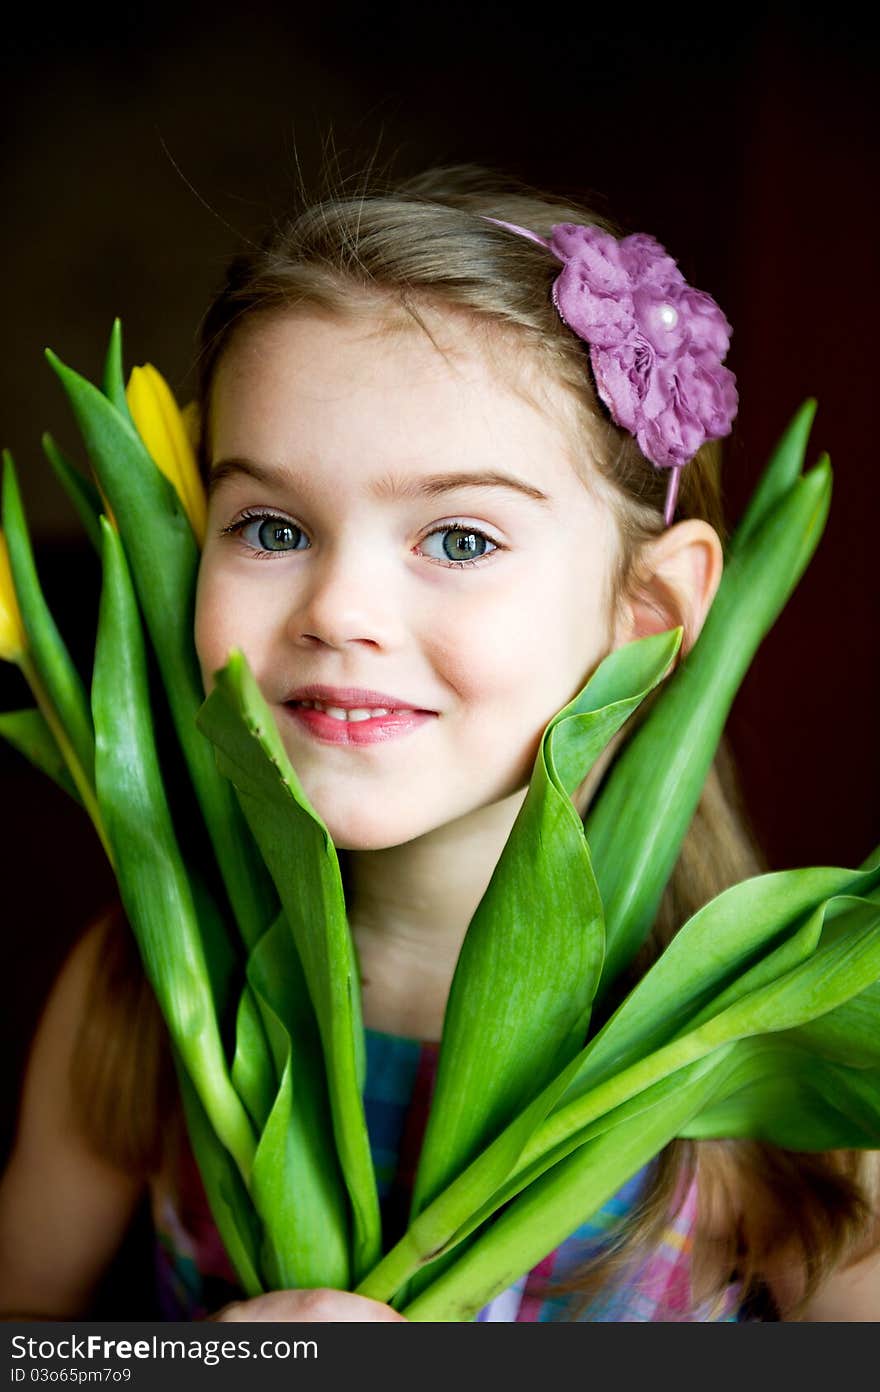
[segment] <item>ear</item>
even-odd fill
[[[710,524],[700,519],[687,519],[669,528],[644,546],[638,560],[628,594],[621,595],[612,643],[615,648],[638,638],[679,626],[684,628],[681,657],[691,648],[698,637],[720,582],[723,569],[723,553],[719,536]]]

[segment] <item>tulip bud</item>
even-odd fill
[[[14,585],[7,547],[4,535],[0,531],[0,659],[16,663],[20,661],[27,649],[27,640]]]
[[[198,542],[203,544],[206,528],[206,500],[187,421],[178,406],[166,381],[150,363],[133,368],[126,391],[127,402],[137,430],[146,448],[159,469],[173,485],[186,512]]]

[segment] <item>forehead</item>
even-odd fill
[[[414,314],[397,307],[343,317],[303,310],[267,313],[253,318],[236,332],[219,365],[211,397],[210,430],[213,458],[276,440],[279,448],[350,448],[355,435],[362,451],[410,456],[460,450],[478,455],[511,453],[560,478],[573,473],[572,410],[564,388],[546,376],[514,335],[469,315],[420,304]]]

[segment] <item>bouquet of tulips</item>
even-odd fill
[[[814,867],[757,876],[728,889],[694,915],[601,1028],[590,1030],[591,1015],[648,935],[740,681],[814,552],[827,516],[832,478],[828,458],[802,472],[816,403],[805,402],[784,434],[727,549],[724,577],[699,640],[670,677],[681,630],[646,637],[612,653],[544,732],[526,798],[463,944],[446,1012],[434,1094],[405,1236],[386,1252],[363,1107],[364,1045],[358,978],[337,856],[327,829],[306,798],[243,655],[233,652],[205,701],[191,629],[205,503],[185,420],[155,369],[135,369],[126,388],[117,322],[100,388],[47,354],[70,402],[90,459],[92,479],[72,465],[48,436],[43,448],[102,558],[103,580],[91,685],[88,694],[41,594],[12,459],[4,456],[0,550],[0,655],[21,666],[36,707],[0,716],[0,732],[83,804],[104,846],[170,1036],[189,1132],[215,1220],[246,1295],[273,1288],[335,1286],[392,1302],[413,1320],[465,1320],[556,1246],[673,1138],[754,1137],[797,1150],[880,1146],[880,847],[858,869]],[[167,765],[172,758],[157,737],[158,715],[170,717],[206,833],[198,849],[182,848]],[[583,824],[570,797],[616,731],[665,677],[650,711],[615,762]],[[155,661],[167,706],[152,709],[149,662]]]

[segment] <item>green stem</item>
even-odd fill
[[[412,1275],[426,1265],[435,1253],[426,1252],[411,1232],[407,1232],[389,1252],[379,1261],[356,1287],[354,1293],[378,1300],[388,1302]]]
[[[533,1166],[548,1168],[578,1147],[589,1124],[672,1072],[683,1068],[718,1046],[707,1030],[698,1030],[657,1050],[556,1112],[538,1127],[503,1186],[506,1199],[517,1193],[515,1181]],[[428,1263],[450,1244],[464,1225],[458,1212],[452,1225],[445,1216],[450,1212],[452,1193],[468,1183],[468,1169],[427,1207],[404,1236],[368,1274],[356,1292],[387,1301],[417,1271]]]
[[[25,653],[20,656],[18,664],[36,700],[38,706],[54,738],[70,772],[83,804],[91,819],[112,868],[114,868],[114,859],[109,845],[97,802],[95,791],[80,763],[37,670],[29,655]]]

